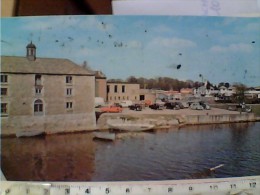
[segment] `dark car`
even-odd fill
[[[165,103],[164,107],[165,105],[166,109],[170,109],[179,110],[180,108],[179,104],[175,102],[167,102],[169,103]]]
[[[200,101],[199,104],[206,110],[210,110],[211,108],[206,102]]]
[[[236,104],[234,105],[229,105],[227,109],[231,111],[235,111],[248,112],[246,113],[252,112],[252,110],[251,106],[243,104]]]
[[[134,104],[127,107],[131,110],[141,111],[142,110],[142,106],[139,104]]]
[[[184,109],[185,108],[182,102],[176,102],[180,109]]]
[[[155,103],[151,105],[148,107],[155,110],[162,110],[163,109],[163,105]]]

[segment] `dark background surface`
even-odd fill
[[[111,0],[16,0],[15,5],[14,12],[14,16],[31,16],[40,15],[38,16],[47,15],[81,15],[104,14],[112,14]]]

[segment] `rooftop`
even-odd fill
[[[71,61],[67,59],[47,58],[36,58],[36,60],[31,61],[26,58],[27,57],[7,56],[1,56],[1,72],[4,73],[13,73],[34,74],[54,74],[75,75],[85,75],[94,76],[94,74],[90,72],[78,65]]]

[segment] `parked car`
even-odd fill
[[[113,106],[109,106],[100,108],[101,111],[104,112],[113,113],[117,113],[122,112],[123,109],[122,108],[118,106],[112,105]]]
[[[197,102],[193,103],[190,105],[190,107],[191,109],[196,110],[203,110],[204,109],[202,105],[201,105]]]
[[[165,103],[164,107],[165,105],[166,109],[170,109],[179,110],[180,108],[179,104],[176,102],[168,102],[166,103]]]
[[[135,104],[128,106],[130,110],[132,110],[141,111],[142,109],[142,105],[138,104]]]
[[[161,110],[165,107],[164,106],[160,104],[155,103],[151,105],[148,107],[155,110]]]
[[[185,108],[189,108],[189,104],[187,102],[183,101],[181,101],[181,102],[184,107]]]
[[[105,105],[105,103],[104,98],[100,97],[95,97],[94,103],[96,108],[99,108]]]
[[[233,105],[229,105],[227,109],[231,111],[235,111],[248,112],[246,113],[252,112],[252,110],[251,106],[250,106],[243,104],[237,104]]]
[[[184,109],[185,108],[183,104],[181,103],[183,102],[176,102],[176,103],[179,107],[180,109]]]
[[[204,108],[202,109],[208,110],[212,109],[211,108],[208,104],[202,101],[199,102],[199,104]]]
[[[127,101],[123,101],[119,103],[122,107],[130,107],[128,106],[133,105],[133,102],[130,100],[125,100]]]

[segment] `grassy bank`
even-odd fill
[[[252,107],[252,111],[256,116],[260,116],[260,104],[247,104],[250,105]],[[210,106],[217,108],[223,109],[227,109],[227,108],[229,104],[213,104]]]
[[[256,116],[260,116],[260,104],[254,104],[256,105],[251,105],[252,107],[252,111]]]

